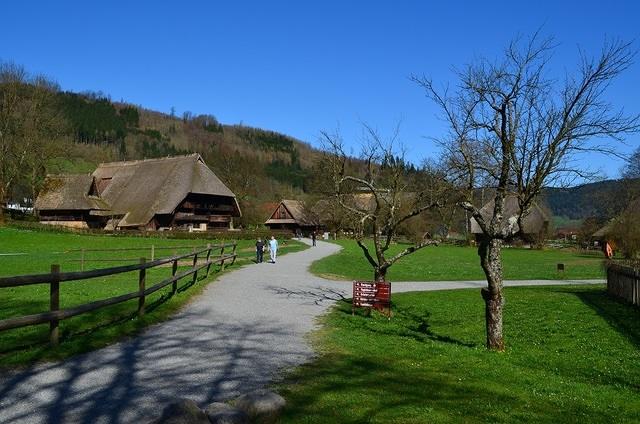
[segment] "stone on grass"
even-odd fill
[[[209,418],[211,424],[249,424],[249,416],[243,411],[236,409],[225,403],[215,402],[205,407],[205,412]]]
[[[285,406],[286,402],[281,396],[271,391],[265,390],[258,390],[241,396],[235,401],[235,406],[246,413],[249,417],[251,421],[263,424],[270,424],[276,422]]]
[[[210,424],[209,420],[207,416],[197,405],[194,401],[187,399],[180,399],[167,405],[163,411],[162,415],[159,419],[155,421],[155,424]]]

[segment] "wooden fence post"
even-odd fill
[[[173,262],[172,267],[172,277],[175,277],[177,270],[178,265],[178,261],[176,258]],[[172,292],[174,295],[177,291],[177,281],[173,281],[172,286]]]
[[[56,264],[51,265],[51,274],[54,274],[54,280],[50,284],[50,311],[54,312],[59,310],[59,281],[60,265]],[[58,346],[59,342],[59,319],[52,319],[50,322],[50,342],[52,346]]]
[[[237,253],[236,254],[237,245],[237,241],[234,241],[233,245],[233,249],[232,252],[233,256],[231,264],[232,265],[234,264],[236,259]]]
[[[155,255],[155,247],[152,243],[151,248],[151,261],[154,261]]]
[[[197,266],[198,256],[196,252],[194,252],[193,267],[194,268]],[[192,284],[195,284],[197,281],[197,272],[196,270],[193,274],[193,277]],[[196,250],[194,247],[194,251]]]
[[[83,247],[81,250],[81,271],[84,271],[85,255],[85,250]]]
[[[223,239],[222,244],[222,245],[220,253],[220,257],[222,258],[224,257],[225,246],[225,242]],[[221,270],[222,272],[225,268],[225,260],[223,259],[221,261]]]
[[[138,316],[143,316],[145,312],[145,289],[146,271],[145,267],[139,270],[139,287],[138,310]],[[140,264],[143,265],[147,262],[145,258],[140,258]]]
[[[208,250],[207,251],[206,261],[208,262],[210,261],[211,249],[212,251],[211,243],[208,243],[207,246]],[[207,278],[209,276],[210,268],[211,263],[208,263],[206,270],[206,274]]]

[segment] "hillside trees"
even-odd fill
[[[126,136],[129,129],[137,127],[139,120],[139,114],[136,108],[131,106],[126,106],[119,109],[105,96],[100,93],[79,94],[65,91],[57,96],[62,110],[69,123],[74,141],[81,143],[110,144],[118,147]]]
[[[615,242],[616,249],[620,251],[625,259],[638,261],[640,258],[640,225],[637,224],[640,222],[640,200],[634,202],[624,211],[611,222],[610,234]]]
[[[428,77],[413,78],[426,90],[426,95],[438,105],[449,128],[448,135],[440,140],[452,178],[465,186],[466,198],[460,205],[476,220],[484,234],[478,246],[480,263],[487,280],[487,287],[481,293],[485,303],[486,344],[490,350],[504,350],[502,310],[504,303],[501,250],[504,242],[517,235],[525,218],[545,185],[560,185],[577,176],[587,177],[593,174],[580,163],[581,154],[588,152],[616,154],[616,145],[596,142],[605,138],[619,140],[625,135],[639,130],[639,117],[626,115],[613,109],[603,95],[613,80],[630,66],[634,54],[630,44],[618,41],[606,42],[599,56],[591,58],[581,54],[578,70],[559,81],[549,73],[550,57],[555,47],[551,39],[541,39],[537,33],[528,39],[517,39],[509,44],[500,60],[480,59],[459,72],[455,92],[437,89]],[[482,215],[473,193],[480,187],[493,187],[495,205],[488,218]],[[506,196],[516,196],[519,208],[517,216],[504,216]]]
[[[58,149],[57,140],[64,132],[68,124],[60,113],[56,101],[57,85],[42,76],[30,76],[22,67],[4,62],[0,66],[0,202],[6,202],[18,185],[26,186],[29,196],[35,196],[46,172],[46,162]]]
[[[420,180],[412,179],[402,152],[398,152],[396,147],[397,131],[390,139],[385,140],[371,127],[365,125],[366,140],[364,144],[360,160],[364,167],[349,167],[350,159],[345,152],[342,137],[338,134],[322,133],[322,140],[329,153],[326,160],[333,183],[333,194],[337,202],[350,217],[349,221],[355,223],[356,242],[373,269],[375,281],[385,281],[389,268],[401,258],[427,246],[437,244],[427,233],[412,245],[392,256],[388,256],[388,251],[400,227],[411,219],[440,206],[446,190],[440,180],[434,180],[434,185],[429,187],[419,184]],[[373,245],[372,250],[365,242],[365,238],[369,233],[372,237]]]
[[[640,147],[638,147],[631,155],[628,159],[627,163],[623,169],[622,176],[627,179],[640,179]]]

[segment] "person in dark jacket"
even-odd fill
[[[265,244],[259,237],[255,245],[256,247],[256,262],[258,263],[262,263],[263,261],[263,256]]]
[[[311,235],[312,237],[312,245],[315,246],[316,246],[316,233],[314,230]]]

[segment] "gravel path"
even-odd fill
[[[350,283],[326,280],[312,275],[306,270],[312,262],[340,250],[339,246],[319,241],[317,247],[281,257],[276,264],[267,263],[250,265],[221,277],[219,281],[209,285],[200,297],[169,321],[153,326],[136,338],[58,363],[44,364],[16,373],[0,376],[0,423],[140,423],[158,416],[163,405],[178,397],[191,398],[202,406],[213,401],[229,399],[247,391],[265,386],[282,375],[282,371],[312,359],[313,353],[304,336],[315,327],[316,318],[337,300],[350,296]],[[393,283],[393,292],[480,287],[487,283],[482,281],[468,282]],[[531,281],[509,282],[506,285],[537,285],[581,283],[603,283],[602,279],[582,281]]]

